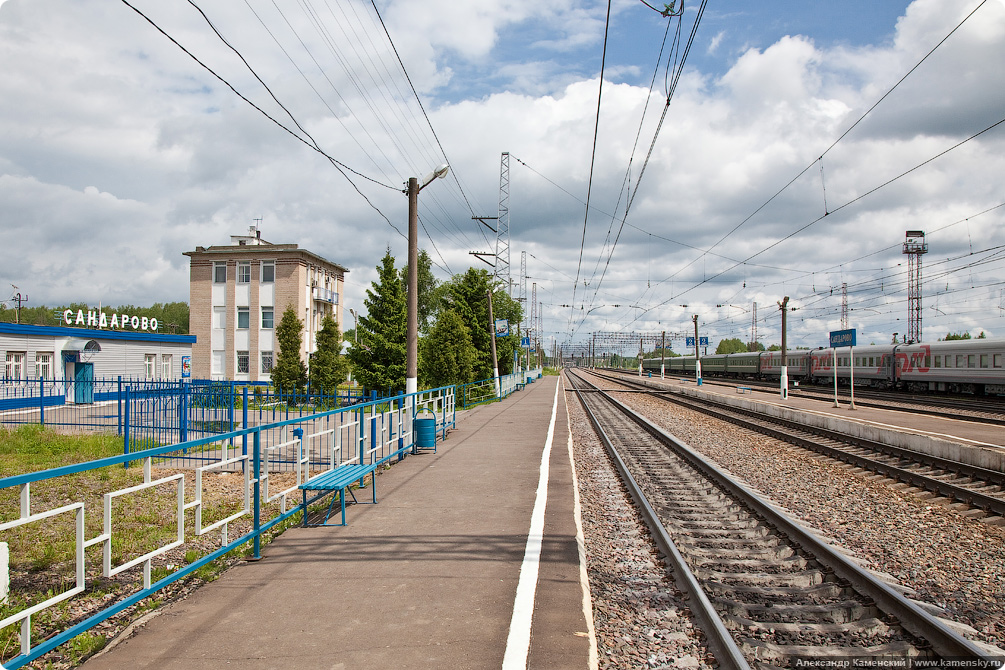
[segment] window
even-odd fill
[[[273,351],[261,351],[261,374],[271,374],[273,367]]]
[[[216,375],[221,375],[225,374],[224,366],[225,356],[225,352],[222,350],[215,350],[212,352],[211,367],[211,374]]]
[[[261,265],[261,283],[273,283],[275,280],[275,261],[263,261]]]
[[[26,377],[25,364],[25,352],[7,352],[6,356],[5,371],[5,377],[9,379],[22,379]]]
[[[966,362],[967,356],[959,353],[956,357],[956,363],[955,367],[960,368],[964,368],[967,366]]]
[[[942,358],[941,356],[936,355],[934,358],[935,368],[941,368]]]
[[[250,283],[251,275],[251,266],[250,262],[238,262],[237,271],[237,283]]]
[[[931,366],[931,356],[929,355],[925,355],[924,360],[924,367],[926,368],[930,368]]]
[[[989,354],[980,354],[980,368],[989,368]]]
[[[170,379],[173,377],[172,372],[172,355],[168,354],[162,354],[161,359],[161,379]]]
[[[214,283],[226,283],[227,279],[227,267],[225,262],[214,262],[213,266],[214,270]]]
[[[246,307],[237,307],[237,329],[248,329],[250,326],[250,308]]]
[[[270,329],[274,328],[274,308],[270,306],[261,308],[262,312],[261,327],[263,329]]]
[[[1002,368],[1002,354],[997,354],[993,354],[993,368]]]
[[[155,379],[155,364],[156,354],[146,354],[144,357],[145,379],[150,380]]]
[[[945,368],[952,368],[953,359],[952,355],[945,355]]]
[[[217,307],[213,307],[212,324],[212,328],[217,329],[226,329],[226,307],[222,306]]]
[[[977,354],[971,354],[967,356],[967,368],[977,368]]]
[[[53,353],[49,352],[36,352],[36,369],[35,376],[47,380],[51,380],[54,378],[53,373]]]
[[[237,374],[248,374],[249,370],[250,357],[248,351],[237,351]]]

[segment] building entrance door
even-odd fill
[[[79,362],[75,364],[74,377],[74,403],[93,403],[93,388],[94,384],[93,363],[81,363]]]

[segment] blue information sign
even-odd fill
[[[530,346],[530,338],[528,337],[522,337],[521,340],[521,347],[525,348],[529,348]]]
[[[690,348],[695,346],[695,341],[694,337],[686,337],[686,347]]]
[[[699,345],[704,347],[708,346],[709,342],[708,341],[708,337],[703,336],[699,338]]]
[[[835,348],[840,347],[852,347],[856,346],[856,329],[847,329],[849,330],[834,331],[830,332],[830,346]]]

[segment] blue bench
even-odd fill
[[[346,502],[346,491],[352,497],[354,502],[358,502],[352,490],[351,485],[369,474],[374,475],[378,463],[358,464],[341,465],[333,469],[311,478],[299,486],[303,493],[303,502],[301,508],[304,527],[313,526],[327,526],[335,499],[336,492],[341,503],[341,524],[330,524],[346,526],[345,508]],[[307,505],[328,495],[332,495],[332,499],[328,506],[324,521],[320,523],[308,523]],[[375,475],[371,479],[372,502],[376,505]],[[308,500],[308,491],[319,491],[319,494]]]
[[[741,386],[737,386],[736,388],[736,392],[742,394],[749,393],[752,391],[751,387]]]

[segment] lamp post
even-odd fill
[[[435,179],[445,177],[449,169],[448,164],[442,164],[424,178],[421,184],[415,176],[408,179],[406,193],[408,197],[408,266],[406,356],[406,394],[410,395],[417,392],[417,351],[418,329],[418,242],[418,193]],[[408,400],[409,405],[414,404],[414,400]]]
[[[349,308],[349,313],[353,316],[354,320],[354,343],[358,343],[358,314],[353,308]]]

